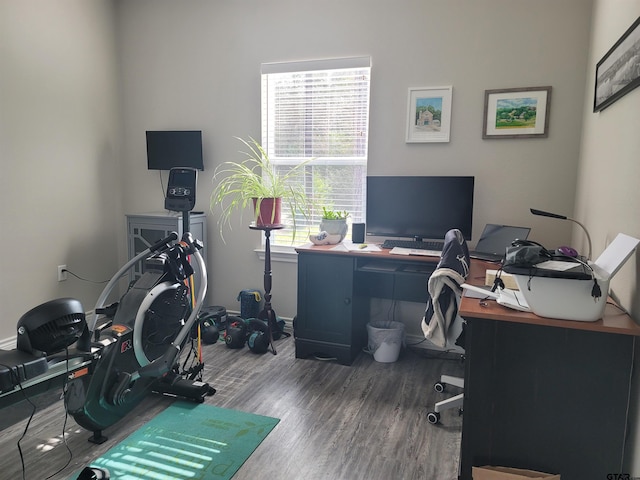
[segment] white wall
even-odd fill
[[[583,219],[591,234],[595,257],[621,232],[640,238],[640,217],[637,210],[640,205],[640,190],[637,183],[640,178],[640,137],[638,133],[638,112],[640,108],[640,89],[634,90],[603,111],[593,114],[593,97],[595,78],[595,65],[599,61],[640,14],[640,0],[616,0],[612,1],[597,1],[594,10],[594,21],[589,60],[589,69],[584,104],[585,113],[581,146],[581,161],[578,173],[578,184],[576,217]],[[612,281],[612,289],[621,302],[636,313],[635,317],[640,319],[640,299],[637,286],[637,267],[640,263],[640,259],[632,258]]]
[[[373,56],[371,119],[371,174],[474,174],[477,178],[474,238],[487,221],[533,225],[532,237],[551,246],[570,241],[584,247],[582,233],[558,222],[529,216],[529,206],[575,215],[590,228],[596,256],[619,231],[640,237],[637,114],[640,101],[640,88],[597,115],[591,112],[595,64],[640,13],[639,0],[595,0],[592,20],[590,0],[541,0],[537,2],[447,0],[348,0],[272,0],[191,0],[179,2],[164,0],[3,0],[0,4],[0,223],[4,240],[3,287],[0,291],[0,338],[12,337],[18,317],[37,303],[61,296],[75,296],[90,309],[102,286],[71,279],[65,283],[56,282],[56,266],[63,263],[80,275],[95,280],[107,279],[125,257],[124,213],[160,210],[163,198],[157,173],[146,171],[144,130],[168,128],[201,128],[205,133],[206,172],[200,177],[198,209],[207,211],[211,172],[218,163],[235,157],[238,147],[232,136],[259,136],[259,65],[263,62],[361,55]],[[484,89],[552,85],[550,138],[530,140],[481,140]],[[262,264],[252,252],[261,239],[239,222],[224,245],[218,238],[214,218],[209,215],[211,303],[237,308],[236,295],[240,288],[262,286]],[[451,142],[447,144],[404,144],[407,87],[454,86]],[[296,265],[274,263],[274,306],[282,316],[295,316]],[[640,316],[637,281],[640,263],[636,254],[611,283],[614,293],[637,320]],[[640,476],[640,454],[637,425],[630,439],[628,471]]]
[[[146,171],[145,129],[194,128],[203,129],[206,168],[199,181],[198,209],[207,211],[212,171],[220,162],[237,158],[238,143],[232,137],[260,136],[260,63],[265,62],[364,55],[373,57],[369,170],[371,174],[476,175],[475,240],[487,221],[533,225],[533,238],[552,245],[569,242],[570,226],[529,215],[529,206],[572,214],[574,203],[592,2],[581,0],[515,2],[508,0],[486,0],[481,2],[420,0],[280,1],[245,0],[230,2],[208,0],[181,2],[158,0],[118,1],[119,46],[122,63],[124,150],[127,175],[124,179],[123,198],[128,211],[139,212],[161,209],[162,197],[157,173]],[[553,89],[549,139],[481,140],[484,89],[552,85]],[[210,213],[209,238],[210,303],[238,309],[238,290],[261,286],[263,266],[252,250],[261,244],[259,234],[238,222],[223,244],[217,234],[216,219]],[[404,139],[407,88],[411,87],[453,85],[453,109],[450,144],[405,144]],[[273,263],[274,306],[280,316],[293,317],[296,311],[296,264]]]
[[[29,309],[52,298],[71,296],[81,300],[86,310],[93,307],[102,286],[70,278],[67,282],[57,283],[57,265],[66,264],[71,271],[92,280],[108,280],[118,263],[118,247],[124,247],[122,224],[119,121],[119,97],[116,85],[115,28],[112,2],[101,0],[3,0],[0,5],[0,146],[2,169],[0,176],[0,222],[2,234],[2,271],[3,285],[0,291],[0,338],[13,337],[19,317]]]
[[[638,113],[640,109],[640,88],[631,92],[603,111],[592,113],[595,76],[595,66],[640,14],[640,0],[597,0],[594,5],[593,21],[584,106],[584,118],[575,216],[584,222],[591,235],[596,258],[620,231],[640,239],[640,190],[637,183],[640,178],[640,137],[638,133]],[[637,252],[611,281],[611,288],[614,295],[636,320],[640,319],[640,297],[638,287],[640,275],[640,256]],[[640,397],[640,384],[636,375],[631,404],[632,412],[631,431],[625,471],[633,476],[640,476],[640,417],[637,404]],[[576,230],[574,237],[577,243],[584,237]],[[637,349],[636,359],[640,358],[640,349]],[[635,369],[640,367],[637,360]]]

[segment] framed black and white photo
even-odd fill
[[[640,16],[596,65],[596,73],[593,111],[597,112],[603,110],[640,85]]]
[[[406,143],[449,142],[450,138],[451,109],[452,97],[452,86],[440,87],[409,88],[408,97]]]

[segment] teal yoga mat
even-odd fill
[[[109,469],[111,479],[124,480],[191,480],[230,479],[277,424],[279,419],[202,404],[176,402],[117,445],[96,460],[90,465]],[[69,480],[75,479],[78,473]]]

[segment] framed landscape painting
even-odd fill
[[[450,138],[451,109],[452,97],[452,86],[440,87],[409,88],[408,97],[406,143],[449,142]]]
[[[483,130],[483,139],[532,138],[544,138],[548,136],[549,114],[552,87],[548,86],[538,87],[516,88],[492,90],[485,90],[485,96]]]

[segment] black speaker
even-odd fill
[[[363,223],[353,223],[352,226],[352,242],[355,243],[364,243],[365,239],[365,224]]]

